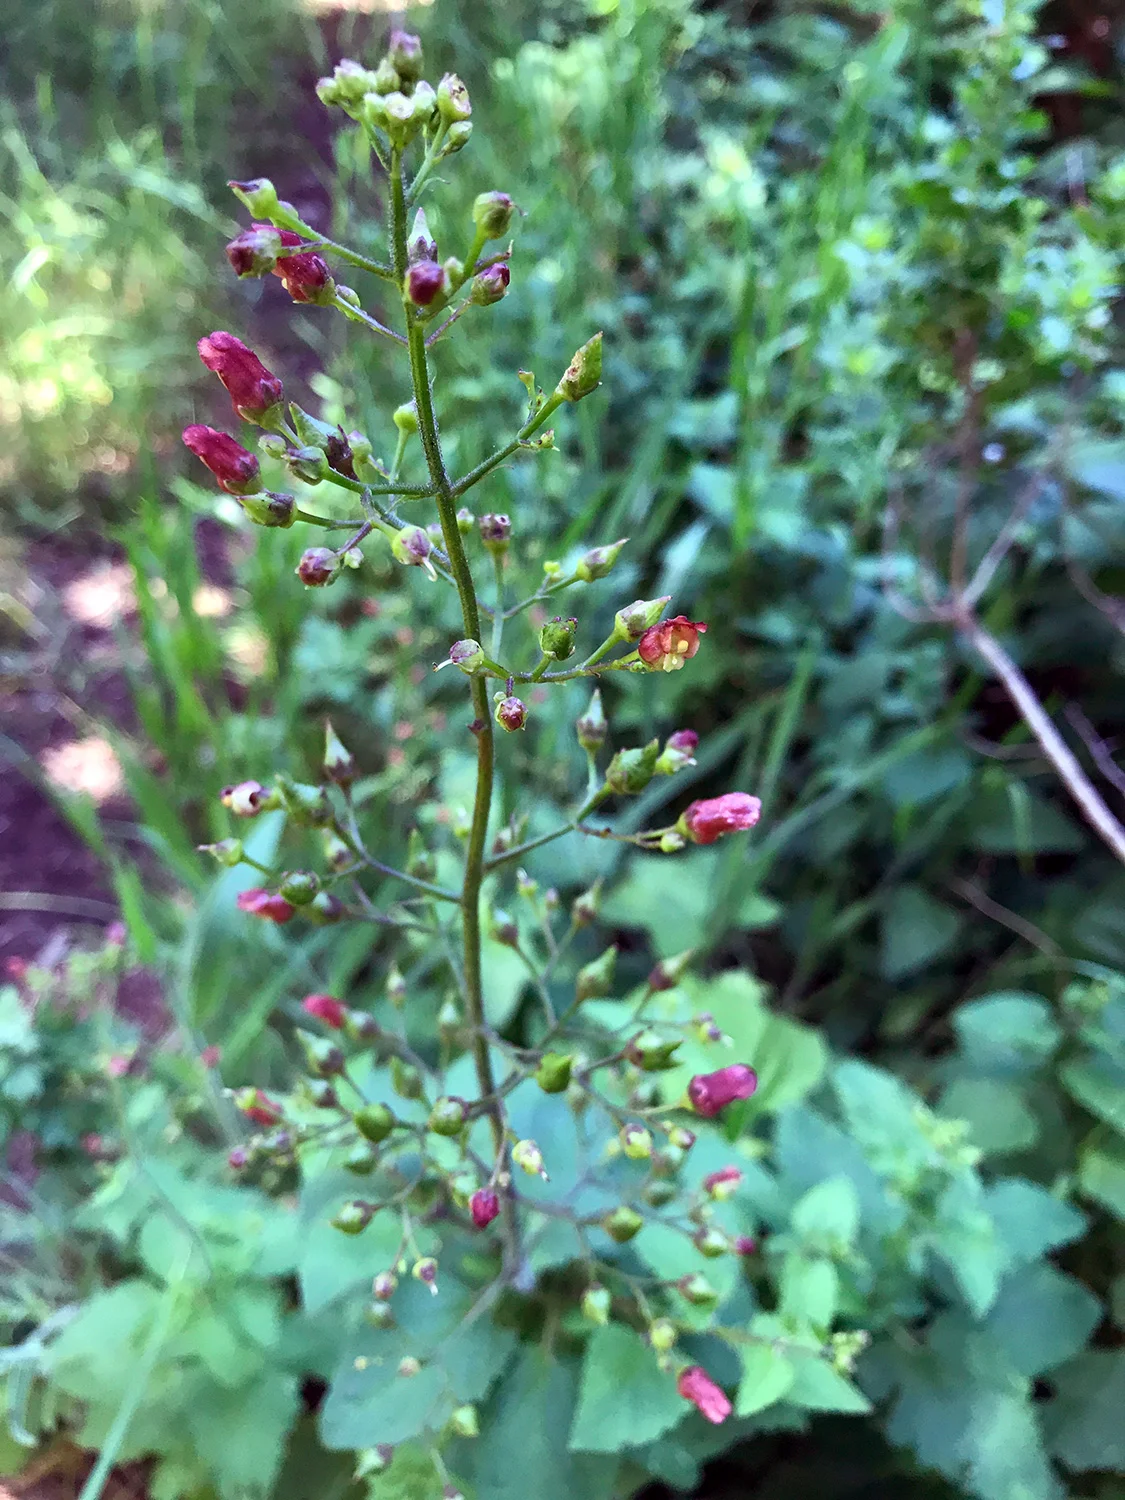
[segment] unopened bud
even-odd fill
[[[428,1129],[441,1136],[453,1137],[459,1135],[464,1128],[467,1118],[467,1108],[464,1100],[453,1096],[445,1096],[438,1099],[433,1106],[427,1121]]]
[[[358,1235],[367,1227],[375,1213],[375,1205],[361,1200],[354,1200],[343,1205],[331,1221],[332,1225],[342,1232],[351,1235]]]
[[[491,306],[503,299],[509,290],[511,274],[507,264],[498,263],[489,267],[474,277],[471,283],[469,300],[474,306]]]
[[[473,223],[483,232],[485,239],[498,239],[505,235],[511,223],[515,206],[510,196],[502,192],[494,191],[479,194],[474,202],[472,210]]]
[[[405,1003],[407,996],[407,987],[404,977],[396,964],[392,963],[387,975],[385,990],[388,999],[395,1008],[401,1009]]]
[[[305,906],[311,904],[320,890],[320,880],[312,871],[293,871],[282,874],[279,885],[279,892],[290,903],[297,906]]]
[[[597,1282],[588,1287],[581,1300],[581,1311],[589,1321],[599,1326],[608,1325],[612,1301],[611,1295],[607,1288]]]
[[[607,767],[605,781],[610,790],[621,795],[638,793],[646,788],[652,780],[660,750],[659,740],[653,739],[645,747],[619,750],[614,756]]]
[[[421,1372],[422,1366],[421,1362],[416,1356],[404,1356],[399,1362],[397,1369],[398,1375],[404,1378],[411,1379],[415,1377]]]
[[[388,44],[387,59],[403,80],[415,80],[421,77],[423,65],[422,43],[420,37],[400,29],[391,32]]]
[[[395,1326],[395,1316],[393,1310],[386,1302],[373,1301],[364,1308],[364,1318],[370,1327],[380,1330],[388,1329]]]
[[[437,1286],[438,1262],[431,1257],[424,1257],[415,1262],[411,1273],[414,1278],[430,1289],[435,1296],[438,1290]]]
[[[436,873],[436,862],[433,855],[426,845],[418,828],[413,828],[409,834],[406,865],[407,873],[416,878],[427,882],[432,881]]]
[[[674,774],[685,767],[695,765],[694,753],[698,745],[699,737],[695,731],[689,730],[676,731],[666,742],[664,749],[657,761],[655,769],[657,774]]]
[[[458,1436],[465,1438],[474,1438],[478,1436],[480,1431],[477,1411],[475,1406],[471,1404],[464,1404],[455,1409],[450,1419],[451,1430]]]
[[[676,1125],[668,1131],[668,1140],[670,1145],[685,1153],[695,1145],[697,1138],[695,1132],[685,1127]]]
[[[335,581],[343,565],[340,555],[334,550],[323,547],[314,547],[306,550],[302,555],[295,571],[300,580],[308,587],[326,586]]]
[[[617,950],[616,946],[610,946],[599,957],[581,968],[576,976],[576,1001],[580,1003],[589,999],[607,997],[612,991],[616,964]]]
[[[576,577],[587,583],[606,577],[611,571],[628,539],[624,538],[614,543],[593,549],[582,557],[576,567]]]
[[[466,507],[460,507],[456,513],[456,519],[459,533],[463,536],[469,535],[476,524],[476,518],[473,512]]]
[[[395,411],[393,417],[394,422],[399,431],[409,435],[418,432],[418,418],[415,403],[411,401],[399,406]]]
[[[542,1058],[534,1075],[535,1080],[544,1093],[553,1094],[565,1092],[570,1083],[573,1066],[572,1055],[548,1052]]]
[[[325,724],[325,750],[322,764],[326,777],[342,787],[350,786],[355,776],[356,764],[354,758],[337,735],[330,720]]]
[[[467,122],[471,115],[471,103],[468,92],[461,80],[455,74],[447,73],[441,78],[437,92],[437,107],[443,119],[452,124]]]
[[[692,1025],[699,1040],[705,1043],[717,1043],[723,1040],[723,1034],[711,1013],[705,1012],[693,1018]]]
[[[447,277],[444,268],[433,260],[423,260],[410,267],[407,276],[407,292],[411,302],[416,306],[429,307],[447,295]]]
[[[340,1102],[335,1088],[330,1081],[321,1079],[310,1079],[305,1081],[303,1091],[310,1105],[315,1108],[335,1108]]]
[[[726,1235],[714,1227],[701,1227],[692,1237],[693,1243],[700,1253],[709,1258],[716,1258],[728,1253],[730,1249],[730,1243]]]
[[[455,121],[449,126],[442,155],[452,154],[462,149],[468,142],[471,136],[473,127],[470,119]]]
[[[631,1122],[622,1127],[619,1136],[621,1147],[626,1157],[635,1160],[646,1160],[652,1156],[653,1141],[651,1133],[643,1126]]]
[[[390,1466],[394,1455],[394,1446],[389,1444],[381,1444],[371,1448],[358,1450],[356,1457],[355,1477],[357,1481],[372,1475],[384,1472]]]
[[[390,1063],[390,1070],[392,1086],[396,1094],[407,1099],[417,1099],[423,1094],[423,1082],[421,1074],[417,1068],[394,1055]]]
[[[308,918],[313,924],[319,926],[332,925],[343,919],[345,908],[343,902],[331,892],[322,890],[305,910]]]
[[[529,1175],[549,1179],[545,1169],[543,1157],[536,1143],[528,1138],[516,1142],[511,1149],[511,1160]]]
[[[344,1168],[356,1175],[366,1176],[374,1172],[379,1160],[378,1153],[371,1144],[364,1142],[358,1142],[349,1150],[344,1159]]]
[[[432,574],[432,567],[429,562],[432,544],[426,531],[419,526],[407,525],[397,531],[391,543],[391,549],[394,556],[399,562],[407,566],[425,566]]]
[[[676,1066],[675,1053],[681,1044],[682,1038],[667,1038],[652,1029],[646,1029],[634,1037],[626,1046],[626,1058],[644,1072],[660,1072]]]
[[[595,689],[585,713],[575,722],[575,729],[579,744],[587,752],[594,753],[600,749],[604,743],[608,732],[608,724],[603,711],[600,689]]]
[[[543,625],[539,632],[539,647],[545,655],[556,661],[563,661],[573,655],[575,650],[575,637],[578,623],[575,617],[555,617]]]
[[[661,838],[659,846],[661,852],[668,853],[677,853],[687,845],[684,837],[673,830],[669,830]]]
[[[572,907],[572,917],[575,925],[580,927],[590,925],[596,920],[600,905],[601,879],[599,878],[594,885],[578,896],[575,900]]]
[[[509,913],[501,908],[494,908],[490,926],[490,935],[495,941],[512,948],[517,948],[519,944],[519,927]]]
[[[694,1306],[705,1307],[713,1307],[719,1302],[719,1294],[709,1280],[700,1272],[682,1277],[676,1284],[677,1288],[686,1301]]]
[[[647,981],[649,989],[655,992],[662,992],[676,987],[681,981],[695,953],[695,949],[687,949],[676,955],[659,960],[650,973]]]
[[[642,1188],[642,1196],[645,1202],[654,1207],[664,1207],[678,1195],[678,1189],[676,1184],[666,1179],[654,1178]]]
[[[658,1319],[649,1326],[649,1340],[653,1349],[660,1353],[667,1353],[674,1345],[677,1338],[677,1330],[675,1324],[667,1319]]]
[[[438,668],[451,664],[457,667],[468,675],[480,668],[485,659],[483,649],[478,641],[467,638],[454,643],[445,662],[441,663]]]
[[[496,698],[495,718],[504,729],[510,732],[522,730],[526,725],[528,714],[527,705],[520,699],[512,695],[498,694]]]
[[[236,866],[242,861],[244,850],[242,841],[236,838],[228,838],[212,844],[198,846],[199,851],[210,853],[221,866],[230,868]]]
[[[346,59],[336,65],[333,76],[319,79],[316,89],[317,95],[325,105],[353,109],[361,103],[365,94],[375,89],[376,77],[373,72],[354,61]]]
[[[658,621],[666,605],[670,602],[671,596],[663,596],[654,600],[637,600],[617,611],[615,618],[615,634],[620,641],[635,641]]]
[[[634,1238],[643,1226],[643,1219],[640,1214],[626,1205],[621,1205],[605,1216],[602,1221],[602,1228],[617,1243],[625,1243]]]
[[[447,998],[440,1007],[437,1018],[438,1031],[445,1037],[453,1037],[461,1027],[463,1018],[460,1008],[455,1000]]]
[[[318,1078],[331,1078],[342,1073],[345,1066],[345,1057],[339,1046],[329,1038],[319,1037],[299,1029],[295,1032],[297,1040],[302,1050],[309,1073]]]
[[[364,1105],[356,1110],[352,1117],[358,1131],[370,1142],[379,1143],[385,1140],[395,1128],[396,1120],[392,1112],[383,1104],[375,1103]]]
[[[510,517],[506,514],[486,513],[479,518],[479,526],[481,538],[487,550],[497,555],[503,555],[508,547],[512,529]]]
[[[558,384],[557,391],[566,401],[576,402],[592,392],[600,385],[602,365],[602,335],[600,331],[576,352]]]
[[[269,179],[264,178],[241,182],[231,181],[226,184],[248,210],[255,219],[272,219],[277,213],[279,202],[275,187]]]

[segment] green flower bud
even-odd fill
[[[495,908],[492,913],[490,928],[490,936],[496,941],[506,946],[514,948],[518,947],[519,941],[519,933],[518,926],[510,915],[504,910],[500,908]]]
[[[472,112],[471,103],[468,92],[461,80],[455,74],[447,73],[441,78],[437,92],[437,107],[443,119],[451,125],[468,122]]]
[[[355,1479],[359,1481],[371,1475],[384,1472],[390,1465],[393,1459],[394,1449],[391,1444],[381,1444],[376,1447],[358,1450],[356,1457]]]
[[[441,1136],[452,1137],[459,1135],[464,1128],[467,1118],[467,1108],[464,1100],[453,1096],[444,1096],[435,1101],[427,1122],[428,1129]]]
[[[338,737],[330,720],[325,723],[325,750],[322,763],[325,775],[328,779],[345,788],[351,785],[355,777],[356,765],[354,758]]]
[[[507,232],[511,222],[515,206],[511,198],[503,192],[493,191],[479,194],[474,202],[472,212],[473,222],[488,240],[502,238]]]
[[[646,1160],[652,1156],[653,1140],[651,1133],[643,1126],[632,1123],[628,1123],[621,1128],[619,1135],[621,1147],[626,1157],[635,1160]]]
[[[543,1056],[534,1075],[536,1081],[544,1093],[553,1094],[565,1092],[570,1083],[574,1059],[568,1054],[549,1052]]]
[[[459,533],[463,536],[469,535],[476,525],[476,518],[473,512],[466,507],[460,507],[456,513],[456,519]]]
[[[321,891],[305,910],[310,921],[319,926],[332,925],[342,920],[345,910],[343,903],[331,892]]]
[[[611,994],[614,978],[617,954],[617,946],[610,946],[600,956],[580,969],[576,978],[576,1000],[580,1003],[589,999],[606,997]]]
[[[385,990],[388,1000],[397,1009],[401,1009],[405,1003],[407,996],[407,989],[404,977],[396,964],[392,963],[387,975]]]
[[[682,1038],[665,1038],[652,1029],[646,1029],[633,1038],[626,1046],[626,1059],[645,1072],[659,1072],[676,1066],[675,1052],[681,1044]]]
[[[686,1153],[676,1146],[669,1143],[662,1150],[655,1153],[652,1162],[652,1170],[657,1176],[670,1177],[679,1171],[683,1163]]]
[[[443,1003],[438,1012],[437,1023],[439,1031],[444,1036],[448,1037],[456,1034],[462,1024],[463,1019],[461,1011],[456,1001],[448,997]]]
[[[708,1258],[716,1258],[728,1254],[730,1247],[727,1236],[714,1227],[701,1227],[692,1237],[694,1244],[701,1254]]]
[[[376,89],[376,74],[356,62],[346,59],[336,65],[332,76],[320,79],[316,87],[317,96],[325,105],[353,109],[360,105],[365,94]]]
[[[395,410],[393,418],[395,424],[399,431],[409,435],[418,432],[418,418],[415,403],[411,401],[401,405]]]
[[[414,122],[420,126],[428,126],[435,112],[436,106],[436,91],[427,81],[422,80],[417,83],[411,96]]]
[[[600,896],[602,881],[600,876],[592,886],[578,896],[575,900],[572,907],[572,917],[576,926],[583,927],[592,924],[597,918],[600,902]]]
[[[367,1227],[375,1213],[376,1205],[359,1200],[355,1200],[343,1205],[331,1221],[332,1225],[342,1232],[351,1235],[358,1235]]]
[[[620,641],[636,641],[650,628],[657,623],[666,605],[670,602],[671,596],[664,596],[654,600],[637,600],[617,611],[615,618],[615,634]]]
[[[398,1376],[409,1379],[416,1377],[422,1370],[422,1362],[416,1356],[404,1356],[399,1362],[397,1369]]]
[[[438,1263],[433,1257],[423,1257],[414,1263],[411,1274],[418,1281],[429,1288],[433,1295],[437,1294],[436,1282],[438,1273]]]
[[[633,1239],[643,1226],[643,1218],[635,1210],[625,1205],[621,1205],[605,1216],[602,1221],[602,1228],[617,1243],[625,1243]]]
[[[575,723],[576,736],[581,747],[588,752],[595,753],[601,748],[605,741],[608,730],[608,724],[603,711],[600,689],[595,689],[585,713]]]
[[[389,57],[384,57],[378,64],[375,71],[372,91],[379,94],[387,94],[401,90],[403,80]]]
[[[660,752],[660,741],[654,738],[644,748],[622,749],[615,754],[606,770],[605,784],[616,794],[635,794],[647,788],[655,773],[655,768]]]
[[[221,866],[231,868],[238,865],[242,861],[244,850],[242,841],[236,838],[228,838],[215,843],[198,846],[198,851],[210,853]]]
[[[576,402],[594,391],[600,383],[602,366],[602,335],[600,331],[576,352],[558,384],[557,392],[565,401]]]
[[[270,220],[276,216],[279,205],[277,193],[273,183],[268,179],[263,178],[243,182],[229,181],[227,185],[238,199],[250,212],[255,219]]]
[[[385,1140],[393,1131],[397,1122],[392,1112],[382,1103],[365,1104],[355,1111],[352,1116],[355,1125],[360,1134],[367,1140],[374,1143],[379,1143]]]
[[[331,822],[333,815],[332,807],[323,789],[317,786],[295,782],[286,776],[278,776],[277,789],[281,804],[294,822],[304,826],[322,827]]]
[[[453,154],[462,149],[468,142],[472,133],[472,122],[468,119],[457,121],[450,125],[442,155]],[[439,109],[440,107],[440,92],[439,94]]]
[[[339,1046],[328,1038],[314,1036],[299,1028],[296,1032],[296,1038],[303,1052],[307,1069],[314,1077],[329,1078],[341,1074],[345,1066],[345,1057]]]
[[[304,1080],[303,1091],[311,1106],[315,1108],[335,1108],[339,1102],[338,1096],[335,1088],[328,1080],[318,1079]]]
[[[279,893],[294,906],[305,906],[311,904],[320,889],[320,879],[311,871],[292,871],[282,875],[279,886]]]
[[[662,992],[676,987],[682,980],[695,953],[696,949],[687,949],[676,955],[659,960],[649,975],[648,982],[649,989],[656,992]]]
[[[516,1142],[511,1149],[512,1162],[529,1175],[548,1180],[548,1175],[545,1169],[542,1155],[536,1143],[528,1138]]]
[[[573,617],[555,617],[542,626],[539,632],[539,645],[543,653],[555,661],[563,661],[573,655],[575,650],[575,636],[577,629],[577,619]]]
[[[666,1353],[675,1345],[677,1337],[677,1328],[669,1319],[658,1319],[649,1326],[649,1340],[652,1348],[659,1353]]]
[[[396,560],[407,566],[424,566],[433,574],[432,566],[429,562],[432,546],[429,536],[423,528],[413,525],[407,525],[396,531],[391,543],[391,549]]]
[[[386,55],[387,59],[403,80],[416,80],[421,78],[423,67],[423,53],[420,36],[396,28],[391,34]]]
[[[663,1207],[672,1201],[677,1195],[678,1190],[675,1184],[665,1179],[654,1179],[645,1185],[642,1191],[642,1196],[645,1202],[655,1207]]]
[[[586,553],[577,565],[575,570],[577,578],[588,583],[607,576],[612,569],[623,547],[627,544],[628,538],[623,538],[612,544],[596,548]]]
[[[379,1159],[377,1151],[367,1142],[359,1142],[354,1145],[345,1156],[344,1165],[347,1170],[357,1175],[369,1175],[375,1170]]]
[[[678,1125],[672,1127],[668,1132],[668,1140],[670,1145],[685,1153],[693,1147],[697,1138],[694,1131]]]
[[[660,842],[660,851],[666,853],[673,853],[678,852],[686,846],[686,841],[684,837],[674,831],[669,831],[662,836]]]
[[[265,491],[257,495],[236,497],[241,509],[253,523],[261,526],[285,529],[293,525],[296,518],[296,503],[293,496],[284,494]]]
[[[683,1276],[676,1284],[678,1289],[685,1300],[694,1306],[705,1307],[714,1307],[719,1302],[719,1293],[701,1272]]]
[[[390,1071],[393,1090],[400,1096],[407,1099],[416,1099],[422,1096],[423,1090],[422,1076],[417,1068],[394,1055],[390,1063]]]
[[[479,1422],[476,1407],[471,1404],[464,1404],[455,1409],[450,1419],[450,1427],[454,1434],[463,1438],[476,1438],[479,1434]]]
[[[612,1299],[609,1290],[597,1282],[588,1287],[581,1300],[581,1311],[588,1321],[599,1326],[606,1326],[609,1321]]]
[[[372,1286],[372,1297],[378,1301],[389,1301],[393,1296],[398,1284],[398,1279],[394,1270],[379,1272],[373,1279]]]
[[[376,1300],[368,1304],[364,1310],[365,1321],[374,1329],[387,1329],[395,1326],[395,1317],[392,1309],[387,1303]]]

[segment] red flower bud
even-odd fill
[[[690,757],[694,754],[699,742],[699,734],[693,730],[687,729],[674,732],[668,739],[666,743],[666,748],[683,754]]]
[[[227,257],[238,278],[260,277],[274,270],[283,243],[281,232],[268,224],[255,224],[249,229],[243,230],[225,246]]]
[[[473,1193],[469,1200],[469,1208],[475,1228],[484,1229],[500,1214],[500,1201],[496,1192],[489,1188],[482,1188]]]
[[[506,264],[499,263],[490,267],[476,276],[471,283],[470,300],[474,305],[489,306],[501,300],[507,293],[510,283],[510,270]]]
[[[410,300],[417,306],[426,307],[434,302],[442,291],[445,281],[445,272],[442,266],[434,261],[424,260],[411,267],[408,273],[407,289]]]
[[[745,793],[731,792],[715,798],[696,801],[689,805],[677,824],[677,829],[697,844],[709,845],[725,834],[750,829],[758,822],[761,811],[760,799]]]
[[[504,729],[510,732],[522,730],[526,724],[528,712],[526,705],[517,697],[510,695],[501,698],[497,704],[495,714],[497,720]]]
[[[687,1092],[692,1105],[696,1112],[702,1116],[709,1117],[716,1115],[731,1102],[750,1098],[757,1088],[757,1075],[748,1065],[734,1064],[708,1074],[694,1076],[689,1082]]]
[[[750,1236],[738,1235],[731,1241],[731,1248],[738,1255],[746,1256],[754,1254],[758,1248],[757,1240]]]
[[[699,648],[699,636],[706,632],[707,626],[702,622],[690,622],[683,614],[648,628],[639,639],[637,649],[641,660],[652,669],[669,671],[681,668],[688,659],[693,658]]]
[[[701,1366],[692,1366],[681,1371],[677,1381],[677,1388],[681,1396],[692,1403],[709,1422],[718,1425],[727,1419],[732,1409],[731,1403],[722,1389],[711,1378]]]
[[[251,1087],[238,1090],[234,1096],[234,1102],[239,1111],[256,1124],[266,1127],[275,1126],[282,1122],[284,1115],[281,1105],[259,1089]]]
[[[306,550],[302,555],[295,571],[300,580],[308,587],[325,586],[333,582],[342,569],[342,561],[338,553],[326,547],[313,547]]]
[[[283,897],[260,888],[253,888],[239,893],[237,900],[237,905],[239,910],[268,919],[279,925],[285,924],[294,916],[296,908]]]
[[[257,457],[246,449],[231,436],[205,425],[191,425],[184,429],[181,440],[204,464],[219,481],[222,488],[234,494],[249,494],[260,490],[260,467]]]
[[[303,1008],[309,1015],[321,1020],[332,1029],[342,1030],[345,1026],[348,1018],[347,1008],[338,1000],[326,994],[311,994],[302,1001]]]
[[[236,411],[248,420],[256,420],[283,399],[282,382],[268,370],[251,350],[230,332],[216,331],[198,342],[200,358],[207,368],[217,374],[230,395]]]
[[[272,269],[272,274],[278,277],[295,302],[306,303],[329,299],[335,289],[329,266],[320,254],[314,251],[293,253],[295,248],[309,243],[294,231],[282,229],[280,233],[281,250]],[[272,226],[255,223],[251,231],[268,231]],[[320,298],[320,293],[327,293],[327,298]]]
[[[729,1166],[706,1175],[703,1180],[702,1186],[707,1193],[714,1198],[722,1200],[728,1198],[742,1181],[743,1174],[740,1169],[734,1166]]]

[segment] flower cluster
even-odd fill
[[[317,989],[292,1014],[302,1082],[282,1100],[247,1086],[234,1099],[254,1133],[230,1154],[233,1169],[287,1187],[313,1141],[363,1185],[330,1215],[340,1233],[362,1235],[378,1214],[401,1225],[401,1244],[374,1277],[366,1316],[376,1330],[394,1324],[403,1273],[439,1296],[447,1270],[443,1237],[465,1234],[494,1285],[534,1297],[538,1205],[573,1228],[575,1262],[563,1282],[588,1326],[615,1320],[642,1330],[666,1379],[713,1424],[726,1420],[732,1404],[706,1369],[673,1358],[680,1332],[701,1326],[720,1300],[703,1267],[719,1257],[748,1268],[757,1248],[737,1164],[694,1170],[696,1136],[754,1109],[754,1058],[722,1055],[729,1043],[711,1016],[694,1012],[685,984],[691,954],[662,958],[640,988],[618,978],[618,948],[589,951],[568,979],[567,948],[580,952],[598,919],[598,886],[578,896],[569,912],[523,868],[526,857],[568,834],[608,839],[666,856],[754,828],[761,803],[740,790],[696,799],[661,826],[608,825],[605,810],[668,777],[701,778],[699,733],[685,726],[641,744],[614,741],[605,701],[618,674],[682,671],[702,649],[707,623],[667,613],[670,596],[620,604],[607,637],[587,639],[596,585],[613,574],[625,537],[549,562],[524,598],[508,589],[523,560],[518,515],[469,509],[464,498],[504,465],[552,450],[550,420],[600,387],[602,335],[589,338],[549,390],[520,371],[528,403],[515,431],[475,468],[456,475],[444,461],[430,360],[435,346],[509,294],[516,202],[499,189],[478,193],[460,241],[439,248],[421,200],[436,168],[470,141],[472,102],[456,75],[425,81],[419,39],[398,31],[375,67],[346,59],[318,87],[319,98],[358,125],[388,186],[388,257],[380,261],[319,234],[264,178],[230,185],[252,217],[226,248],[237,277],[278,276],[294,302],[335,312],[388,346],[387,386],[401,378],[389,454],[364,432],[328,422],[285,399],[282,382],[231,332],[201,338],[199,356],[228,391],[237,417],[259,429],[257,455],[229,433],[196,423],[183,440],[255,525],[340,530],[344,542],[306,547],[293,586],[325,588],[365,564],[364,548],[382,543],[401,567],[420,570],[457,601],[461,631],[438,663],[471,699],[465,741],[478,766],[472,812],[447,807],[410,837],[403,861],[388,863],[391,817],[371,819],[354,756],[328,724],[320,770],[305,783],[283,773],[230,785],[220,800],[239,823],[279,811],[295,835],[323,852],[316,869],[259,864],[236,834],[205,847],[223,867],[249,866],[257,883],[237,896],[238,910],[278,926],[359,922],[402,942],[403,967],[385,958],[385,1016]],[[592,680],[593,695],[575,720],[574,769],[586,768],[585,786],[558,827],[526,833],[534,792],[508,791],[515,808],[502,827],[492,809],[497,743],[528,728],[545,691]],[[527,972],[538,1013],[501,1034],[485,1015],[485,941],[510,950]],[[653,1220],[682,1239],[695,1268],[637,1294],[624,1248]],[[601,1141],[595,1203],[583,1207],[554,1182],[551,1158],[567,1118]],[[436,1012],[436,1045],[415,1047],[400,1019],[421,970],[449,968]],[[304,510],[292,492],[264,487],[266,470],[325,488],[356,514]],[[495,588],[486,603],[474,581],[473,548],[484,552]],[[469,1437],[477,1430],[473,1407],[459,1406],[448,1430]],[[537,1141],[526,1122],[547,1108],[548,1131]],[[362,278],[362,294],[338,279],[345,265]],[[552,603],[569,590],[574,613],[551,613]],[[397,1367],[406,1380],[422,1367],[411,1355]],[[499,904],[514,871],[513,912]]]

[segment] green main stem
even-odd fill
[[[497,1094],[486,1030],[482,983],[480,898],[494,775],[494,728],[485,678],[473,677],[471,687],[477,747],[477,779],[461,896],[466,1014],[472,1038],[472,1049],[480,1096],[485,1099],[497,1160],[505,1149],[505,1116]],[[430,386],[424,330],[404,293],[407,268],[407,209],[400,151],[392,157],[391,182],[392,245],[395,272],[403,288],[412,381],[420,437],[436,497],[445,547],[460,601],[466,638],[480,640],[481,627],[477,595],[456,516],[457,504],[453,486],[444,463]],[[514,1203],[507,1195],[504,1200],[505,1230],[510,1272],[516,1269],[519,1239]]]

